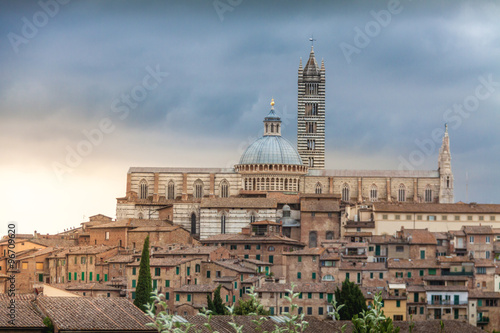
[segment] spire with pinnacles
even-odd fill
[[[448,126],[449,125],[445,124],[445,131],[442,142],[442,145],[439,152],[438,165],[438,170],[440,178],[439,199],[439,203],[454,203],[453,178],[453,174],[451,168],[451,158],[449,137],[448,130]]]

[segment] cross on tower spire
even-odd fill
[[[314,39],[313,34],[311,34],[311,38],[310,36],[309,41],[311,41],[311,46],[313,49],[314,43],[314,41],[316,41],[316,39]]]

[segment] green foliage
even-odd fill
[[[211,295],[207,295],[207,308],[206,310],[210,311],[211,316],[212,315],[228,315],[229,313],[224,304],[220,295],[221,285],[219,285],[214,292],[214,295],[212,300],[210,296]]]
[[[381,310],[382,306],[382,299],[381,292],[377,293],[379,294],[374,295],[374,304],[373,308],[368,311],[364,310],[360,313],[354,316],[352,320],[353,326],[353,333],[369,333],[373,332],[382,333],[398,333],[400,330],[400,328],[394,328],[392,320],[384,315],[383,311]]]
[[[249,293],[250,298],[246,300],[240,299],[234,309],[231,309],[230,312],[235,315],[248,315],[252,314],[265,316],[269,315],[269,311],[264,308],[262,304],[261,305],[256,296],[253,292],[253,287],[250,294]]]
[[[338,303],[344,305],[338,312],[340,316],[340,320],[352,320],[355,315],[359,314],[363,311],[367,311],[366,301],[359,287],[353,282],[350,282],[347,278],[342,284],[342,289],[337,288],[335,292],[335,298]]]
[[[44,332],[49,333],[53,333],[54,331],[54,327],[52,322],[50,318],[48,316],[43,319],[43,324],[48,328],[44,329]]]
[[[187,323],[182,323],[174,322],[173,315],[168,314],[166,310],[167,308],[167,304],[164,300],[164,295],[160,294],[158,295],[156,290],[151,293],[152,295],[149,302],[147,302],[145,306],[146,310],[146,314],[151,317],[155,321],[152,323],[146,323],[146,326],[153,327],[159,332],[183,333],[187,333],[191,328],[195,324]],[[155,311],[158,310],[158,313]]]
[[[137,307],[144,311],[149,308],[149,304],[151,303],[152,281],[150,269],[149,246],[149,236],[147,236],[144,242],[141,258],[140,265],[138,280],[136,288],[136,297],[134,303]]]

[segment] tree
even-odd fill
[[[366,301],[359,287],[353,282],[350,282],[347,278],[342,284],[342,289],[337,288],[335,292],[335,297],[338,304],[344,304],[344,306],[339,310],[340,320],[352,320],[354,316],[362,312],[367,310]]]
[[[151,302],[152,282],[151,274],[150,269],[149,246],[149,236],[147,236],[144,242],[141,258],[140,264],[139,275],[137,284],[136,289],[136,295],[134,303],[137,307],[144,311],[147,309],[147,305]]]
[[[225,315],[229,314],[224,304],[220,295],[221,285],[220,285],[215,289],[213,299],[211,298],[209,294],[207,294],[207,310],[210,310],[212,315]]]
[[[238,302],[235,307],[234,310],[233,314],[236,315],[246,315],[253,314],[265,316],[269,315],[269,311],[264,309],[264,307],[260,304],[256,298],[250,297],[252,298],[246,299],[248,300],[239,299]]]

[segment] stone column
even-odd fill
[[[211,173],[210,176],[210,185],[209,196],[210,198],[214,198],[215,196],[215,174]]]
[[[386,180],[386,186],[387,198],[387,202],[391,202],[392,201],[391,194],[391,180],[392,179],[388,178]]]
[[[158,190],[159,188],[159,173],[154,173],[154,185],[153,198],[153,202],[158,202],[159,200]]]
[[[413,200],[414,202],[418,202],[418,182],[417,178],[414,178],[413,183]]]
[[[188,199],[187,186],[187,174],[185,173],[183,173],[183,179],[182,196],[182,200],[186,200]]]
[[[362,202],[363,201],[362,190],[362,178],[358,178],[358,202]]]

